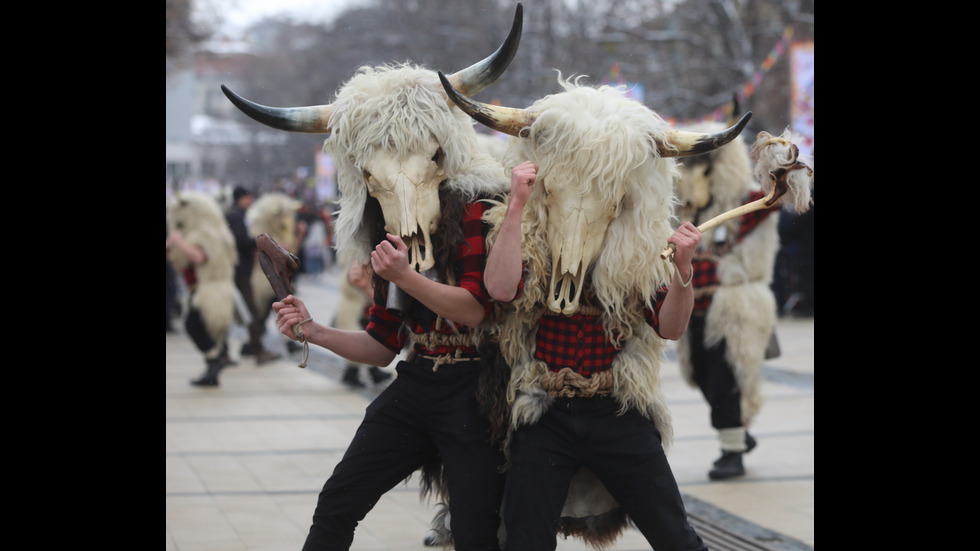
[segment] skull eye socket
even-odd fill
[[[444,158],[444,153],[442,148],[438,148],[432,157],[431,161],[441,166],[442,162]]]

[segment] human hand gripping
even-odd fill
[[[278,328],[282,334],[293,340],[302,342],[304,339],[299,337],[293,329],[295,325],[301,324],[312,319],[303,301],[293,295],[290,294],[281,301],[274,302],[272,307],[276,314],[276,323]],[[305,338],[309,338],[308,334]]]
[[[312,336],[312,330],[310,335],[306,334],[302,326],[305,322],[312,321],[312,317],[301,300],[290,294],[281,301],[274,302],[272,306],[276,314],[276,323],[281,333],[293,340],[303,343],[304,347],[304,358],[298,367],[305,368],[309,357],[309,340]]]
[[[394,234],[387,233],[387,239],[378,244],[371,253],[371,264],[374,272],[384,279],[400,286],[409,272],[414,272],[408,262],[408,247],[400,237]]]
[[[536,176],[539,166],[530,161],[526,161],[512,170],[511,187],[511,196],[510,200],[512,204],[519,208],[523,208],[526,203],[534,184],[536,180]]]
[[[692,263],[695,252],[702,235],[700,230],[689,221],[681,224],[675,231],[668,241],[674,251],[672,257],[676,267],[678,276],[683,285],[684,281],[690,282],[693,271]]]

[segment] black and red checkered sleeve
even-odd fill
[[[483,213],[491,206],[487,202],[478,201],[468,205],[462,221],[464,241],[458,247],[456,260],[454,269],[459,286],[470,292],[483,306],[485,315],[489,314],[491,308],[492,300],[484,284],[483,275],[486,263],[486,249],[485,240],[488,227],[482,220]]]
[[[401,330],[402,324],[402,319],[388,312],[385,305],[380,289],[375,289],[374,300],[368,311],[368,323],[366,330],[369,335],[387,348],[397,353],[404,347],[406,340],[406,334]]]
[[[659,317],[659,313],[667,294],[668,290],[666,286],[662,286],[653,298],[653,308],[644,308],[645,322],[653,328],[656,333],[660,336]]]

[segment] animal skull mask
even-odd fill
[[[710,174],[712,166],[709,158],[705,157],[694,160],[680,167],[682,174],[677,183],[678,195],[682,202],[682,210],[685,214],[682,218],[689,220],[694,220],[693,214],[707,206],[712,196]]]
[[[409,264],[421,273],[432,267],[435,261],[431,238],[440,221],[439,186],[446,178],[443,162],[443,151],[436,137],[429,136],[427,146],[409,151],[396,139],[383,139],[380,143],[358,150],[356,163],[361,170],[368,194],[378,200],[382,210],[386,231],[400,236],[409,248]],[[233,104],[254,120],[276,129],[294,132],[332,134],[338,118],[334,104],[289,108],[266,107],[241,97],[222,85],[221,89]],[[473,95],[494,82],[510,63],[518,47],[522,30],[522,5],[518,4],[510,32],[503,44],[490,56],[448,77],[465,95]],[[374,113],[379,120],[389,120],[400,115],[392,112]],[[441,95],[442,91],[433,77],[431,85]],[[454,105],[443,96],[449,109]],[[351,133],[352,128],[337,131]]]
[[[544,188],[544,202],[547,213],[547,234],[551,255],[552,276],[550,280],[547,306],[552,311],[570,315],[578,309],[587,270],[592,262],[598,255],[604,241],[606,228],[618,214],[619,204],[623,196],[608,197],[597,183],[587,182],[576,186],[578,193],[570,193],[568,182],[576,182],[578,175],[569,173],[560,166],[554,166],[548,174],[538,176]]]
[[[428,149],[432,155],[396,155],[380,152],[370,157],[363,166],[369,194],[378,201],[382,209],[387,232],[401,236],[409,249],[409,264],[418,271],[423,272],[435,264],[431,236],[438,226],[441,216],[439,197],[439,186],[446,176],[442,163],[442,153],[436,138],[430,138]]]
[[[548,167],[539,159],[542,169],[534,185],[543,187],[543,193],[532,193],[532,200],[543,200],[547,219],[547,236],[551,257],[551,275],[547,305],[551,311],[571,316],[579,309],[581,295],[588,270],[605,246],[605,234],[611,222],[618,216],[626,198],[626,190],[620,186],[613,186],[601,180],[605,175],[593,170],[593,176],[575,173],[583,163],[557,159],[547,159]],[[440,73],[443,84],[450,98],[468,115],[491,128],[516,137],[554,141],[549,128],[549,123],[564,115],[552,113],[546,115],[527,109],[515,109],[476,102],[456,92],[446,77]],[[664,140],[651,135],[643,142],[654,147],[645,149],[646,160],[634,156],[634,162],[641,163],[659,157],[683,157],[712,151],[734,139],[746,125],[752,113],[748,113],[732,127],[717,133],[705,133],[670,130]],[[557,155],[583,156],[588,160],[594,156],[591,151],[574,151],[576,145],[569,145]],[[619,115],[598,113],[597,120]],[[561,139],[573,143],[567,135]]]

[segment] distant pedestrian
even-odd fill
[[[351,331],[362,330],[367,327],[369,320],[369,310],[374,301],[373,272],[369,263],[354,262],[340,277],[339,284],[341,295],[333,326],[338,329]],[[361,388],[367,386],[361,379],[361,371],[365,364],[345,360],[345,370],[341,381],[352,388]],[[392,374],[374,365],[368,365],[366,370],[372,381],[376,385],[386,382],[392,378]]]

